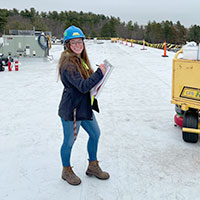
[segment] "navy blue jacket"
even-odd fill
[[[85,79],[82,77],[75,64],[68,62],[65,67],[61,67],[61,80],[64,86],[64,88],[58,112],[59,116],[65,120],[73,121],[73,112],[75,108],[77,109],[76,114],[76,120],[91,120],[92,118],[92,109],[91,102],[90,91],[103,77],[102,71],[98,68],[89,78]],[[72,72],[68,69],[72,68],[74,69]]]

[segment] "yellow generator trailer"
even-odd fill
[[[175,56],[173,60],[172,83],[172,98],[171,103],[175,104],[176,112],[175,118],[175,123],[182,127],[182,134],[184,142],[196,143],[198,140],[198,134],[200,134],[200,125],[199,121],[200,113],[200,60],[188,60],[180,58],[179,60],[178,55],[184,52],[181,49]]]

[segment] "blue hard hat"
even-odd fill
[[[85,36],[80,28],[77,27],[72,25],[73,26],[68,27],[64,32],[64,43],[69,40],[71,39],[78,38],[83,38],[84,40]]]

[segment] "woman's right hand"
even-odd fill
[[[106,71],[106,69],[104,65],[105,64],[100,64],[99,68],[101,69],[103,75],[105,75]]]

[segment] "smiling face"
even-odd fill
[[[76,54],[78,55],[81,54],[84,48],[83,40],[80,38],[74,38],[76,39],[71,39],[69,43],[70,45],[71,50]]]

